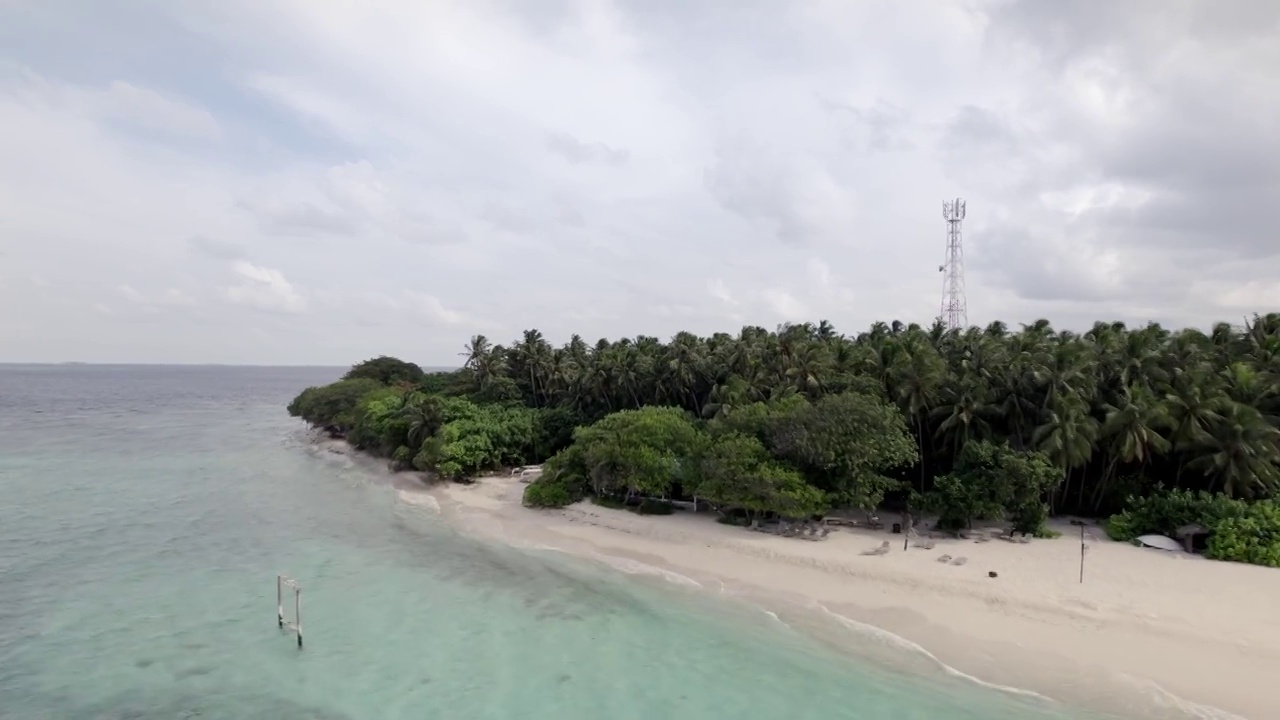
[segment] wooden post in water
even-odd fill
[[[295,581],[283,575],[277,574],[277,603],[278,627],[283,630],[289,630],[295,634],[297,639],[297,645],[300,650],[303,646],[303,638],[301,616],[301,590]],[[292,621],[286,621],[283,612],[283,593],[286,586],[292,588],[295,596],[295,614]]]
[[[294,588],[295,592],[295,631],[297,639],[297,647],[302,650],[303,644],[303,636],[301,616],[301,594],[300,589],[295,584]]]

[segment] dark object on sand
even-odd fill
[[[989,571],[988,575],[990,579],[991,578],[997,578],[999,574],[995,571]]]
[[[891,529],[892,534],[900,534],[902,531],[902,523],[893,523]]]

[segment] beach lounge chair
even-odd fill
[[[873,556],[879,556],[887,554],[890,550],[890,545],[889,541],[883,541],[880,546],[863,552],[862,555]]]
[[[817,541],[827,539],[831,532],[831,529],[827,528],[814,528],[810,534],[806,535],[806,539]]]

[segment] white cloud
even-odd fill
[[[78,8],[75,14],[14,10],[6,25],[41,42],[17,48],[0,71],[0,347],[30,359],[341,363],[393,349],[428,364],[449,363],[477,329],[501,341],[536,326],[551,338],[732,331],[739,325],[827,319],[851,333],[879,320],[930,322],[938,310],[944,226],[937,207],[946,198],[966,197],[965,252],[970,320],[1088,325],[1098,318],[1200,324],[1274,306],[1270,286],[1280,266],[1270,215],[1280,198],[1280,90],[1279,5],[1242,1],[1225,8],[1181,0],[1107,5],[986,0],[940,6],[922,17],[913,3],[798,0],[731,15],[703,2],[660,6],[640,0],[576,0],[565,3],[313,3],[267,0]],[[163,47],[163,67],[130,53],[89,53],[101,41],[116,47]]]
[[[245,261],[237,261],[231,266],[238,279],[236,284],[228,286],[224,289],[227,300],[235,304],[247,306],[266,311],[295,314],[305,312],[307,305],[305,297],[277,270],[255,265]]]
[[[447,325],[461,325],[466,321],[466,317],[457,311],[446,308],[439,298],[432,295],[419,293],[410,293],[408,297],[412,307],[430,320]]]
[[[715,278],[708,282],[708,293],[713,297],[728,305],[739,305],[738,301],[733,296],[723,279]]]
[[[795,322],[802,322],[810,319],[808,307],[789,292],[774,288],[764,290],[764,297],[771,311],[784,321]]]

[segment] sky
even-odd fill
[[[1050,322],[1077,331],[1101,320],[1202,327],[1280,308],[1280,50],[1280,2],[1165,0],[858,0],[213,0],[124,2],[0,0],[0,362],[150,362],[344,365],[381,353],[450,366],[474,333],[503,343],[534,327],[551,340],[712,332],[826,319],[853,335],[879,320],[930,323],[940,314],[946,230],[942,202],[963,197],[966,298],[970,324]]]

